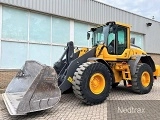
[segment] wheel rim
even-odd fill
[[[150,83],[150,76],[148,72],[143,72],[141,78],[141,82],[144,87],[147,87]]]
[[[93,91],[91,92],[95,94],[99,94],[104,90],[105,86],[105,80],[104,76],[100,73],[95,73],[95,75],[94,73],[90,79],[89,84],[90,90]]]

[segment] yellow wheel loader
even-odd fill
[[[137,46],[131,43],[130,38],[130,25],[114,22],[108,22],[101,26],[94,28],[87,32],[87,38],[91,39],[93,48],[82,48],[79,50],[75,50],[73,42],[68,42],[65,50],[61,58],[55,63],[53,67],[43,65],[35,61],[27,61],[23,67],[13,79],[8,86],[5,92],[2,96],[8,110],[11,115],[23,115],[31,112],[43,110],[53,107],[59,102],[62,93],[72,88],[75,96],[85,103],[91,105],[102,103],[109,95],[109,92],[112,87],[116,87],[123,80],[125,86],[131,87],[134,92],[140,94],[145,94],[150,92],[152,88],[154,80],[160,75],[160,65],[155,65],[152,59],[147,53]]]

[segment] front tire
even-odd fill
[[[111,75],[109,69],[104,64],[97,62],[86,62],[79,66],[74,74],[73,81],[73,87],[72,85],[73,91],[78,98],[79,98],[85,103],[90,105],[102,103],[109,95],[110,88],[111,82]]]
[[[137,93],[142,94],[146,94],[150,92],[152,88],[153,84],[153,72],[151,68],[148,64],[144,63],[140,63],[137,65],[137,69],[135,75],[133,76],[132,83],[132,90]]]

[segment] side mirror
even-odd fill
[[[90,34],[91,33],[87,32],[87,40],[91,39],[90,38]]]
[[[130,41],[131,44],[135,44],[135,38],[131,38]]]

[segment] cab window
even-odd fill
[[[117,26],[117,28],[116,32],[110,32],[108,36],[108,40],[107,44],[108,52],[109,54],[120,55],[122,54],[127,47],[127,28],[126,28],[122,26]]]
[[[127,28],[123,27],[118,27],[118,30],[117,35],[118,33],[117,37],[118,35],[117,42],[117,52],[115,52],[119,55],[121,55],[127,47]]]

